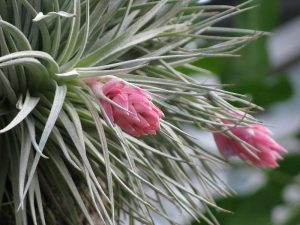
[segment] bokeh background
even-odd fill
[[[217,202],[220,206],[233,212],[232,214],[228,213],[217,212],[216,216],[221,225],[300,225],[300,112],[300,0],[255,0],[253,4],[259,6],[248,12],[227,20],[217,25],[254,29],[272,32],[272,35],[257,40],[242,50],[240,58],[214,59],[206,59],[195,63],[201,67],[212,71],[217,75],[207,75],[206,82],[220,82],[224,84],[234,84],[223,88],[230,91],[246,94],[251,98],[253,102],[265,108],[264,112],[255,116],[265,121],[273,132],[275,139],[290,151],[280,163],[280,167],[274,170],[263,170],[250,167],[239,161],[232,161],[230,166],[219,172],[237,192],[234,197],[225,199],[218,197]],[[214,0],[201,0],[202,4],[230,4],[235,5],[246,1]],[[192,128],[187,128],[200,138],[204,145],[211,145],[212,141],[207,134],[200,133]],[[198,224],[194,220],[193,225]]]

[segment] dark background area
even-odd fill
[[[282,23],[286,22],[294,18],[300,14],[300,1],[298,0],[279,0],[281,1],[277,1],[279,5],[278,10],[279,8],[279,18],[280,18],[279,22]],[[211,0],[210,3],[206,3],[211,5],[216,4],[220,5],[224,4],[229,5],[236,5],[243,1],[231,0]],[[265,0],[266,3],[263,4],[273,4],[274,1],[272,0]]]

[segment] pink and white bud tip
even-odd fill
[[[251,124],[246,127],[235,127],[230,129],[230,132],[238,138],[232,137],[224,133],[217,133],[217,132],[213,134],[216,144],[219,150],[223,157],[227,159],[232,156],[237,156],[241,158],[241,159],[259,167],[270,168],[274,168],[278,166],[277,161],[282,159],[280,154],[287,153],[287,150],[278,144],[271,136],[272,135],[269,129],[264,126],[260,124]],[[225,124],[234,125],[233,123],[227,121],[223,121]],[[242,144],[241,140],[248,144]]]

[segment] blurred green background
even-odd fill
[[[280,164],[280,168],[273,170],[267,170],[253,169],[249,168],[245,165],[232,165],[231,171],[236,171],[240,170],[244,167],[254,171],[253,175],[248,173],[242,174],[244,180],[250,179],[258,173],[262,174],[264,178],[263,182],[255,188],[250,191],[245,191],[241,194],[238,193],[235,197],[224,199],[220,198],[216,201],[220,206],[233,212],[233,214],[216,212],[216,216],[221,225],[300,225],[300,158],[298,144],[285,146],[290,152]],[[231,91],[248,95],[254,103],[266,108],[266,116],[274,111],[274,107],[284,109],[280,111],[287,116],[281,115],[287,124],[295,122],[294,118],[289,117],[288,111],[293,109],[286,108],[285,102],[292,101],[295,97],[297,91],[293,82],[295,78],[291,79],[293,72],[297,76],[300,66],[299,58],[293,58],[289,61],[283,62],[279,67],[272,65],[271,54],[268,43],[272,37],[264,37],[254,42],[242,50],[240,58],[210,58],[194,63],[203,68],[209,69],[219,76],[220,82],[224,84],[234,84],[229,86],[225,86],[225,89]],[[285,0],[281,1],[277,0],[256,0],[255,3],[259,6],[249,12],[237,16],[226,22],[229,26],[275,32],[275,36],[277,29],[285,26],[291,22],[299,20],[300,12],[300,0],[289,1]],[[281,138],[286,139],[300,137],[298,129],[293,132]],[[235,5],[243,1],[211,1],[211,4],[227,4],[230,2]],[[281,46],[274,47],[285,49],[285,43]],[[300,37],[293,37],[296,43]],[[294,105],[300,102],[295,101],[290,103]],[[300,31],[300,21],[298,27]],[[298,106],[300,113],[300,103]],[[197,225],[197,221],[192,224]],[[286,33],[283,37],[290,34]]]
[[[269,37],[264,37],[253,42],[241,51],[240,52],[241,57],[235,59],[229,58],[209,58],[200,61],[195,65],[206,68],[220,76],[220,80],[222,84],[233,84],[226,88],[227,90],[239,93],[246,93],[251,97],[252,101],[261,106],[267,107],[279,101],[287,100],[286,99],[292,96],[292,90],[288,79],[284,72],[273,71],[270,62],[266,44]],[[271,32],[280,25],[281,17],[279,0],[256,0],[254,4],[258,6],[257,7],[246,13],[241,14],[235,17],[230,22],[233,27],[236,27]],[[236,1],[236,4],[241,3],[246,1]]]

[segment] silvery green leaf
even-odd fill
[[[66,18],[71,18],[76,16],[77,15],[73,14],[67,12],[61,11],[57,11],[59,12],[50,12],[45,15],[41,12],[38,13],[35,17],[34,19],[33,17],[33,21],[36,22],[46,19],[52,19],[58,16]]]
[[[35,108],[39,101],[39,98],[33,97],[30,96],[29,92],[27,92],[24,103],[23,104],[21,109],[18,113],[9,124],[0,130],[0,133],[4,133],[12,129],[24,120]]]

